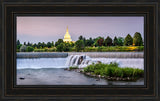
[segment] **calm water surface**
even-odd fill
[[[17,85],[144,85],[144,79],[142,78],[138,80],[135,82],[117,81],[108,81],[105,79],[94,78],[83,75],[85,74],[78,73],[74,71],[67,71],[63,69],[67,67],[66,65],[65,67],[65,63],[67,59],[68,58],[17,58]],[[143,69],[144,68],[143,63],[144,65],[144,62],[142,58],[130,59],[132,58],[126,59],[110,58],[94,58],[91,60],[96,61],[98,60],[104,63],[115,62],[119,63],[120,67],[124,67],[129,66],[135,68],[139,68]],[[26,78],[24,79],[18,79],[20,78]]]

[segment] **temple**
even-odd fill
[[[70,35],[68,31],[68,27],[67,25],[66,34],[65,33],[64,37],[63,41],[66,42],[72,42],[71,36]]]

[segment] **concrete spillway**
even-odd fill
[[[17,54],[17,58],[66,58],[68,55],[68,53],[58,52],[18,52]]]
[[[92,58],[142,58],[144,57],[144,53],[142,52],[18,52],[17,54],[17,58],[66,58],[67,56],[74,55],[79,55],[83,54]]]
[[[79,55],[83,54],[92,58],[100,58],[98,57],[103,58],[143,58],[144,57],[144,53],[142,52],[68,52],[69,57],[71,55]]]

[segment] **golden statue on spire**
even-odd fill
[[[66,34],[65,33],[64,37],[63,41],[66,42],[71,42],[72,40],[70,35],[68,31],[68,27],[67,25]]]

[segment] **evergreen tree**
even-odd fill
[[[113,45],[116,46],[118,45],[118,40],[116,36],[114,38]]]
[[[18,39],[16,43],[17,46],[20,45],[20,41]]]
[[[24,45],[26,45],[26,42],[24,42]]]
[[[83,50],[85,45],[84,44],[83,40],[78,40],[77,42],[76,40],[75,46],[77,51]]]
[[[79,40],[83,40],[83,36],[81,36],[83,35],[79,36]]]
[[[134,35],[133,40],[133,45],[138,46],[142,46],[143,44],[142,38],[140,33],[138,32],[137,31]]]
[[[129,46],[133,44],[133,39],[129,33],[125,38],[124,43],[125,46]]]
[[[105,40],[104,44],[105,42],[105,46],[111,46],[112,44],[112,39],[108,36]]]
[[[51,46],[54,47],[54,41],[52,41]]]
[[[120,37],[118,37],[117,41],[118,39],[118,46],[123,46],[124,44],[124,38]]]
[[[51,48],[51,45],[53,45],[49,42],[47,42],[47,47],[50,48]]]

